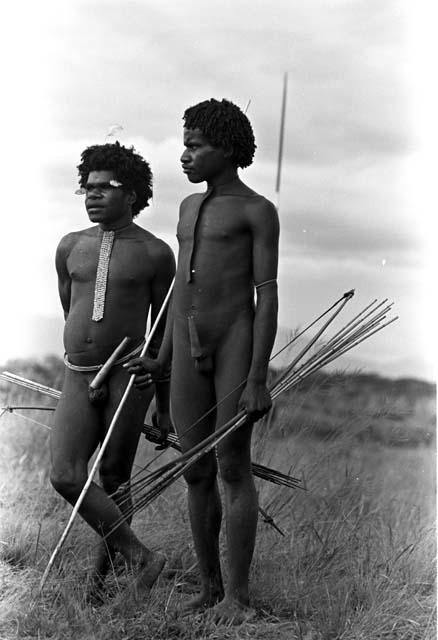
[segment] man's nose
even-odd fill
[[[87,198],[98,198],[102,197],[102,191],[97,187],[92,187],[87,190]]]
[[[186,151],[185,149],[180,158],[180,162],[184,164],[188,162],[190,158],[188,154],[187,149]]]

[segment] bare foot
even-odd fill
[[[216,604],[223,598],[223,592],[209,592],[207,593],[203,592],[195,597],[190,599],[183,603],[182,609],[181,611],[182,615],[186,615],[198,612],[214,606]]]
[[[147,562],[136,565],[132,570],[136,573],[122,593],[113,600],[113,611],[125,616],[136,610],[138,605],[142,603],[148,596],[152,587],[162,571],[166,562],[166,558],[162,554],[156,553],[152,553]]]
[[[219,624],[238,625],[251,620],[256,616],[255,610],[237,600],[229,598],[225,598],[213,608],[209,614],[214,622]]]
[[[131,595],[132,595],[137,599],[142,599],[146,597],[162,571],[166,562],[166,559],[164,555],[157,553],[153,553],[147,563],[138,565],[134,570],[137,574],[128,589]]]

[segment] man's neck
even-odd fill
[[[110,231],[119,232],[129,228],[133,223],[132,216],[130,219],[120,220],[116,222],[108,224],[102,223],[99,224],[99,228],[103,231]]]
[[[209,190],[214,190],[216,195],[220,195],[223,193],[227,193],[241,183],[240,179],[235,168],[231,172],[224,173],[217,177],[207,181],[207,186]]]

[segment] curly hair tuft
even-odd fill
[[[149,200],[152,196],[152,174],[149,164],[135,151],[134,147],[127,148],[117,142],[87,147],[81,154],[81,162],[77,167],[79,175],[79,183],[81,187],[85,187],[90,171],[113,171],[116,180],[122,183],[124,189],[128,191],[133,190],[136,194],[136,200],[132,207],[133,218],[137,216],[141,210],[150,205]]]
[[[233,151],[232,160],[237,167],[245,168],[252,163],[256,147],[253,130],[248,118],[237,105],[225,99],[219,101],[212,98],[186,109],[183,116],[184,126],[188,129],[199,129],[214,147],[231,148]]]

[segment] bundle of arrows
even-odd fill
[[[353,290],[346,293],[306,327],[297,333],[272,357],[271,361],[297,341],[307,331],[329,315],[317,331],[286,367],[279,374],[276,380],[270,387],[270,392],[273,402],[284,392],[297,386],[301,381],[321,369],[395,321],[397,317],[389,319],[388,314],[394,305],[386,300],[379,302],[375,299],[326,340],[321,339],[327,329],[354,295]],[[149,470],[150,464],[132,477],[130,484],[132,501],[131,514],[151,504],[163,491],[184,474],[186,470],[247,421],[246,411],[241,410],[233,418],[191,449],[152,471]],[[252,463],[253,475],[268,481],[293,488],[302,488],[300,480],[260,464]],[[60,396],[60,391],[4,371],[0,378],[6,381],[49,396],[57,400]],[[41,581],[41,589],[57,553],[66,536],[79,507],[80,497],[77,502],[65,531],[51,558]],[[152,441],[159,442],[161,432],[154,426],[144,425],[145,436]],[[166,444],[180,451],[178,439],[175,434],[169,434]],[[55,409],[46,407],[26,407],[8,406],[3,408],[4,412],[28,408]],[[124,514],[107,535],[110,535],[124,520],[128,514]],[[93,466],[88,482],[83,489],[85,493],[96,470]],[[194,428],[208,414],[203,414],[190,428]],[[272,523],[272,519],[261,509],[266,521]],[[206,413],[214,411],[223,398]],[[243,386],[247,381],[243,380],[239,386]]]

